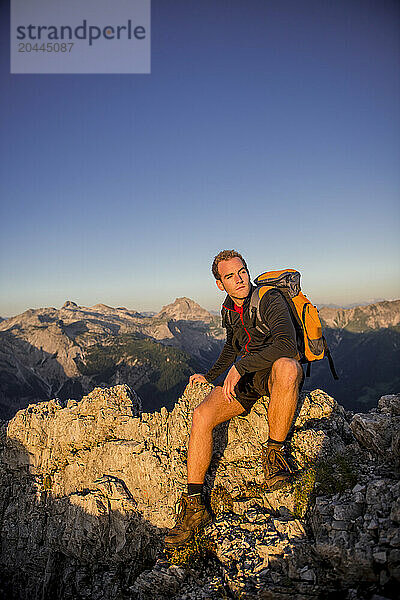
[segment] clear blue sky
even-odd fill
[[[399,4],[380,0],[248,0],[152,0],[152,73],[148,75],[9,75],[9,15],[6,1],[1,4],[0,101],[1,136],[0,147],[1,240],[0,245],[0,315],[7,316],[40,306],[61,306],[67,298],[87,307],[98,302],[140,310],[156,310],[180,296],[189,296],[210,310],[218,307],[222,298],[211,276],[210,261],[221,248],[236,248],[246,256],[253,276],[264,270],[291,266],[303,272],[303,287],[314,302],[343,304],[400,296],[400,226]]]

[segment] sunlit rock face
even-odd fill
[[[288,487],[269,493],[263,484],[260,447],[268,437],[268,398],[261,398],[249,415],[219,426],[214,433],[214,454],[205,485],[214,511],[214,520],[199,543],[209,550],[195,561],[197,553],[188,549],[189,560],[169,555],[172,565],[162,551],[164,531],[175,522],[175,505],[186,485],[186,454],[193,410],[213,387],[205,384],[188,386],[171,411],[143,412],[139,396],[126,385],[94,389],[79,402],[51,400],[27,407],[1,428],[0,481],[1,572],[0,597],[27,599],[81,599],[223,598],[298,599],[339,597],[365,600],[375,593],[392,599],[400,578],[398,448],[399,395],[383,396],[373,414],[351,415],[320,389],[303,393],[288,441],[289,454],[301,469]]]

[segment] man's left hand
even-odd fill
[[[223,391],[224,395],[228,402],[235,400],[234,389],[235,386],[239,380],[241,376],[234,365],[230,369],[225,379],[223,386]]]

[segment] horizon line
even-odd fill
[[[120,309],[128,310],[139,314],[152,313],[157,314],[165,307],[175,303],[180,298],[185,298],[181,295],[168,303],[163,305],[157,310],[146,309],[144,310],[139,310],[135,308],[129,308],[122,305],[116,306],[112,306],[103,302],[97,302],[90,306],[79,304],[73,300],[67,299],[62,306],[58,307],[52,306],[45,306],[29,307],[15,314],[8,314],[0,312],[0,319],[7,320],[23,314],[30,310],[52,309],[59,310],[68,302],[74,303],[78,308],[89,309],[101,305],[111,309],[119,310]],[[331,302],[316,302],[315,304],[318,309],[323,308],[328,308],[348,310],[360,306],[366,306],[383,302],[394,302],[400,299],[400,298],[382,298],[376,299],[362,300],[341,305]],[[219,309],[207,308],[192,298],[185,296],[187,298],[199,305],[199,306],[212,314],[219,314]]]

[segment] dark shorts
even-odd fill
[[[244,416],[248,415],[254,404],[263,396],[269,396],[268,382],[271,372],[271,368],[251,373],[245,373],[239,380],[234,389],[236,398],[246,411],[240,416]],[[300,392],[304,383],[304,370],[303,375],[299,388]]]

